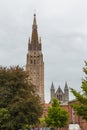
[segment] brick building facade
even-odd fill
[[[69,101],[68,104],[64,105],[61,105],[62,108],[66,110],[69,114],[69,121],[67,126],[63,128],[59,128],[58,130],[68,130],[69,123],[70,124],[75,124],[75,123],[80,125],[81,129],[82,130],[87,130],[87,122],[77,115],[73,108],[70,106],[75,103],[75,100],[71,100],[73,101]],[[47,116],[48,111],[48,107],[52,106],[51,105],[51,103],[46,103],[48,104],[44,104],[44,109],[43,118],[46,114]]]

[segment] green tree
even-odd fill
[[[0,108],[0,129],[5,129],[9,126],[9,122],[10,116],[9,111],[5,108]]]
[[[4,67],[0,67],[0,108],[6,108],[9,112],[10,116],[9,129],[11,129],[12,130],[13,128],[18,129],[28,125],[32,125],[37,123],[39,121],[39,117],[40,117],[42,113],[42,109],[41,102],[39,97],[36,93],[36,87],[30,83],[29,83],[28,79],[28,75],[27,74],[24,70],[25,69],[18,67],[20,66],[15,66],[17,67],[8,67],[10,68]]]
[[[81,87],[82,93],[77,92],[75,89],[71,88],[71,92],[72,92],[76,99],[76,102],[73,106],[79,116],[80,116],[87,121],[87,63],[85,60],[85,67],[83,69],[84,74],[85,72],[85,77],[86,78],[82,79],[82,83]]]
[[[46,127],[46,125],[45,118],[43,117],[41,118],[39,118],[40,123],[41,127]]]
[[[46,123],[48,127],[57,128],[61,128],[67,125],[68,121],[68,112],[66,111],[62,108],[61,107],[58,102],[57,99],[54,98],[53,100],[52,107],[49,107],[48,110],[48,114],[45,118]]]

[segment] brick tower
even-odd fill
[[[40,97],[41,98],[41,102],[44,103],[44,65],[43,58],[41,42],[41,37],[39,40],[38,37],[37,25],[36,20],[36,14],[34,14],[34,18],[33,22],[32,31],[31,39],[29,38],[28,46],[27,61],[26,66],[26,70],[29,74],[29,78],[32,84],[34,84],[36,87],[37,93]]]

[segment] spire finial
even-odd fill
[[[34,13],[34,17],[36,17],[36,13]]]
[[[34,18],[33,25],[36,25],[36,13],[34,13]]]

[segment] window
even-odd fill
[[[36,60],[34,60],[34,64],[36,64]]]
[[[32,64],[32,60],[30,60],[31,65]]]

